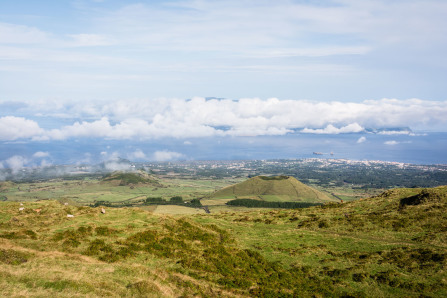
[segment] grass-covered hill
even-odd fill
[[[136,208],[109,208],[103,215],[100,208],[80,207],[62,204],[56,201],[14,202],[0,202],[0,295],[5,296],[122,296],[151,297],[205,296],[334,297],[447,297],[447,186],[431,189],[398,189],[388,191],[377,197],[346,203],[333,203],[305,209],[215,213],[176,217],[155,214]]]
[[[143,171],[136,172],[114,172],[107,175],[102,179],[103,182],[107,182],[117,186],[124,186],[131,185],[146,184],[159,187],[159,186],[163,186],[155,178]]]
[[[310,202],[315,203],[333,201],[330,197],[323,193],[298,181],[296,178],[288,176],[257,176],[247,180],[224,188],[212,194],[212,198],[256,198],[268,201],[282,201],[305,202]]]

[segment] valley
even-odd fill
[[[360,184],[328,182],[323,184],[313,176],[304,184],[294,177],[285,175],[273,176],[273,169],[248,171],[236,176],[231,170],[219,177],[220,169],[195,175],[178,168],[161,171],[140,168],[124,172],[90,173],[75,177],[0,182],[0,273],[0,286],[4,296],[65,296],[206,297],[214,296],[231,297],[441,297],[447,295],[447,212],[447,186],[400,188],[389,186],[382,188],[364,188]],[[237,200],[274,204],[275,208],[262,208],[258,205],[230,205]],[[415,175],[435,175],[442,178],[442,168]],[[279,208],[284,203],[305,205],[289,205],[291,209]]]

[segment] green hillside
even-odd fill
[[[309,202],[321,202],[336,201],[323,193],[302,183],[293,177],[287,176],[275,176],[271,177],[263,176],[256,176],[245,181],[231,186],[226,187],[216,192],[211,195],[212,198],[256,198],[268,201],[286,201]]]
[[[4,296],[65,297],[69,296],[204,297],[440,297],[447,297],[447,186],[430,189],[397,189],[388,191],[376,197],[345,203],[330,203],[317,207],[289,210],[273,210],[200,214],[177,217],[156,214],[137,208],[107,208],[104,215],[99,208],[71,206],[52,201],[17,202],[0,202],[0,293]]]
[[[162,186],[155,178],[142,171],[137,172],[114,172],[106,176],[101,180],[104,182],[109,182],[115,185],[124,186],[128,185],[145,184],[149,184],[155,186]]]

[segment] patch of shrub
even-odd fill
[[[82,226],[78,228],[77,231],[80,234],[78,235],[87,236],[92,234],[92,227],[90,226]]]
[[[31,230],[27,230],[23,229],[24,230],[9,232],[1,234],[0,233],[0,238],[11,239],[33,239],[33,240],[37,239],[37,233]]]
[[[106,226],[98,226],[100,227],[96,227],[95,230],[96,235],[101,236],[110,236],[114,234],[118,233],[118,230],[110,228]]]
[[[99,255],[103,253],[109,253],[113,252],[113,247],[108,244],[106,244],[104,240],[100,239],[96,239],[92,241],[91,241],[88,247],[83,253],[83,254],[91,256],[98,255]]]
[[[413,196],[402,198],[399,203],[399,208],[402,209],[406,206],[411,205],[419,205],[428,202],[439,202],[447,199],[446,194],[440,192],[439,190],[435,189],[424,189],[418,194]]]
[[[268,181],[273,180],[286,180],[290,178],[289,176],[282,175],[280,176],[258,176],[260,179]]]
[[[130,242],[146,243],[150,243],[157,242],[159,238],[157,231],[151,230],[148,229],[148,230],[141,232],[135,234],[127,238],[127,241]]]
[[[368,277],[369,279],[369,274],[364,272],[360,272],[362,273],[356,273],[352,274],[352,277],[353,281],[357,282],[361,282],[367,279]]]
[[[400,268],[405,269],[409,271],[416,269],[430,269],[439,266],[443,266],[447,259],[447,253],[439,253],[427,248],[411,248],[403,247],[401,248],[395,248],[388,251],[382,252],[381,257],[382,258],[381,262],[386,262],[394,264]]]
[[[23,263],[27,262],[30,256],[29,254],[14,250],[10,249],[0,249],[0,262],[5,264],[12,265],[19,265]]]
[[[395,278],[397,275],[397,273],[396,272],[392,270],[387,270],[389,271],[385,271],[379,272],[373,275],[371,275],[372,280],[373,279],[377,282],[381,284],[387,284],[385,285],[395,286],[396,284]]]
[[[321,228],[328,228],[329,226],[329,222],[327,220],[323,219],[324,220],[320,220],[318,224],[318,227]]]
[[[350,270],[348,269],[343,269],[331,268],[325,267],[321,272],[322,275],[326,275],[334,279],[347,279],[350,275]]]
[[[77,238],[66,238],[62,243],[62,247],[65,249],[72,248],[72,247],[74,248],[78,247],[81,243]]]

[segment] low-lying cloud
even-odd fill
[[[3,162],[7,165],[5,166],[11,169],[13,174],[15,174],[21,170],[28,161],[27,159],[22,156],[16,155],[14,155]]]
[[[340,128],[335,127],[331,124],[326,127],[327,128],[321,129],[312,129],[306,128],[300,131],[303,133],[324,134],[330,134],[351,133],[356,133],[364,131],[364,128],[357,123],[353,123]]]
[[[152,159],[152,160],[157,161],[167,161],[178,160],[184,158],[184,155],[180,153],[166,150],[167,151],[157,151],[153,154]]]
[[[131,139],[143,140],[170,137],[183,139],[219,136],[243,136],[282,135],[295,131],[304,133],[325,134],[357,133],[369,128],[400,127],[445,129],[447,122],[447,101],[426,101],[418,99],[401,100],[393,99],[371,100],[358,103],[346,102],[316,102],[304,100],[281,100],[274,98],[263,100],[256,98],[246,98],[238,100],[222,99],[208,99],[196,97],[190,100],[172,99],[116,101],[112,102],[70,103],[60,103],[53,105],[49,102],[28,103],[15,114],[0,117],[0,141],[29,140],[35,141],[62,140],[77,138],[99,138],[121,140]],[[38,121],[43,118],[52,119],[53,127],[43,129]],[[58,125],[60,118],[72,119],[72,125]],[[403,131],[408,135],[412,131]]]
[[[393,146],[401,144],[409,144],[412,142],[410,141],[401,141],[392,140],[388,141],[385,141],[384,144],[389,146]]]

